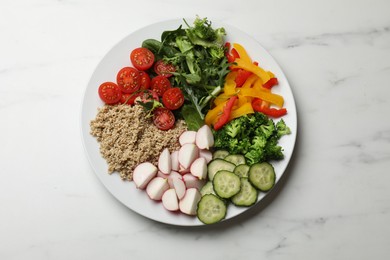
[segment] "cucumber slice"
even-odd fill
[[[207,194],[212,194],[216,195],[214,190],[212,181],[208,181],[201,189],[200,192],[202,196],[206,195]]]
[[[243,177],[247,178],[249,174],[249,172],[250,166],[245,164],[241,164],[241,165],[236,166],[234,170],[234,173],[240,177]]]
[[[224,170],[221,170],[216,173],[213,180],[214,191],[219,197],[228,199],[235,195],[239,192],[241,188],[241,184],[240,179],[237,175],[232,172]]]
[[[200,221],[206,224],[213,224],[218,222],[225,218],[227,210],[226,204],[219,198],[216,196],[212,194],[207,194],[203,196],[202,196],[199,202],[198,203],[197,212],[197,216]]]
[[[229,153],[229,152],[225,150],[218,150],[214,152],[212,158],[215,159],[220,158],[218,159],[223,159],[230,154]]]
[[[236,154],[232,154],[227,156],[223,159],[234,164],[237,166],[237,165],[246,164],[246,160],[244,156],[242,155]]]
[[[247,206],[245,207],[251,206],[256,203],[258,196],[258,191],[252,185],[249,181],[248,178],[242,178],[240,179],[241,183],[241,189],[239,193],[235,195],[231,198],[232,203],[237,206]]]
[[[249,176],[248,178],[252,185],[256,188],[262,191],[267,191],[271,189],[274,186],[276,177],[274,169],[272,165],[266,162],[262,162],[264,163],[257,163],[252,165],[249,170]]]
[[[212,181],[216,173],[221,170],[226,170],[232,172],[233,172],[235,167],[237,167],[232,163],[228,162],[222,159],[217,158],[217,159],[212,160],[208,165],[208,177],[210,181]]]

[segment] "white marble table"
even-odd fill
[[[0,2],[0,206],[0,259],[286,259],[388,259],[390,255],[390,119],[390,1],[306,1],[178,1],[91,1],[5,0]],[[245,31],[256,39],[273,55],[285,72],[293,89],[298,109],[299,131],[295,153],[288,171],[288,177],[279,192],[266,207],[254,210],[225,224],[203,228],[184,228],[166,225],[149,220],[128,209],[111,196],[94,174],[85,155],[80,136],[80,111],[83,92],[97,64],[111,47],[134,30],[149,24],[173,18],[193,17],[197,14],[232,25]]]

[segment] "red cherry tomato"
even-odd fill
[[[99,97],[107,104],[115,104],[119,102],[121,98],[121,91],[117,84],[116,84],[112,82],[104,82],[99,86],[98,91]]]
[[[126,93],[122,93],[122,98],[121,96],[120,103],[123,104],[134,105],[135,101],[135,100],[138,96],[138,93],[131,93],[133,94]]]
[[[150,50],[146,48],[141,47],[133,50],[130,55],[130,59],[134,67],[139,70],[147,70],[152,67],[152,66],[154,62],[154,55]]]
[[[175,120],[174,114],[168,109],[164,107],[158,107],[160,108],[156,108],[153,113],[153,121],[157,128],[161,130],[168,130],[172,128],[174,126]]]
[[[166,108],[170,109],[171,110],[175,110],[179,108],[183,105],[184,101],[184,96],[180,88],[174,87],[175,88],[171,88],[165,91],[162,98],[162,102]]]
[[[152,78],[150,86],[151,90],[155,91],[159,97],[162,97],[165,91],[171,88],[171,84],[169,80],[165,77],[160,75],[153,78]]]
[[[150,87],[150,82],[151,80],[148,74],[144,71],[139,71],[141,79],[141,84],[140,89],[142,90],[149,89]]]
[[[167,63],[166,63],[162,60],[160,60],[156,62],[154,66],[154,71],[159,75],[163,75],[161,76],[167,77],[167,78],[172,76],[171,72],[175,72],[176,70],[175,66],[171,64]]]
[[[130,67],[124,67],[118,72],[117,77],[117,83],[119,87],[123,93],[133,93],[141,88],[141,77],[139,73],[139,71],[134,68]]]
[[[154,99],[154,100],[159,101],[159,97],[158,97],[157,93],[151,90],[145,90],[141,92],[140,92],[137,97],[139,97],[141,102],[146,103]]]

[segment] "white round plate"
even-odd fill
[[[98,87],[102,82],[109,81],[115,81],[117,72],[123,67],[130,66],[129,55],[134,48],[140,47],[142,42],[146,39],[153,38],[159,40],[162,32],[166,30],[174,30],[178,28],[181,23],[185,29],[184,20],[170,20],[164,22],[153,24],[140,29],[132,33],[117,44],[106,54],[96,68],[85,90],[82,106],[81,117],[81,128],[83,141],[87,156],[94,171],[100,180],[113,196],[129,208],[143,216],[156,221],[168,224],[182,226],[198,226],[205,225],[193,216],[188,216],[183,214],[170,212],[163,208],[162,203],[157,202],[150,200],[144,190],[138,190],[132,182],[120,180],[119,174],[108,175],[106,162],[102,157],[99,150],[99,145],[96,139],[90,135],[90,121],[94,119],[97,113],[97,108],[103,106],[103,104],[98,95]],[[285,158],[280,161],[272,163],[275,169],[276,175],[276,186],[284,173],[291,158],[295,144],[297,128],[297,120],[296,107],[291,88],[283,72],[271,55],[254,39],[245,33],[229,25],[213,22],[213,28],[225,27],[227,35],[226,40],[232,43],[237,42],[244,46],[253,61],[258,61],[264,69],[272,71],[278,79],[279,85],[273,88],[273,92],[280,94],[284,97],[288,114],[283,118],[292,131],[292,134],[282,137],[279,143],[284,149]],[[246,211],[249,208],[240,208],[229,205],[226,217],[225,219],[230,219]],[[267,194],[260,192],[256,207]]]

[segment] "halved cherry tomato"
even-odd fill
[[[151,80],[148,74],[144,71],[139,71],[141,79],[141,85],[140,89],[142,90],[149,89],[150,87],[150,82]]]
[[[176,87],[172,88],[171,88],[165,91],[162,97],[162,102],[166,108],[170,109],[171,110],[175,110],[179,108],[183,105],[184,101],[184,96],[180,88]]]
[[[175,66],[171,64],[167,63],[166,63],[162,60],[160,60],[156,62],[154,66],[154,71],[159,75],[161,75],[167,77],[167,78],[172,76],[173,74],[169,73],[171,72],[175,72],[176,70]]]
[[[168,130],[172,128],[174,126],[175,120],[174,113],[173,115],[172,111],[164,107],[158,107],[160,108],[156,108],[153,113],[153,121],[157,128],[161,130]]]
[[[118,72],[117,77],[117,83],[119,87],[123,93],[133,93],[141,88],[141,77],[138,70],[132,67],[124,67]]]
[[[155,58],[153,53],[148,49],[146,48],[140,47],[133,50],[130,55],[130,59],[134,67],[139,70],[147,70],[152,67]]]
[[[157,77],[152,78],[150,86],[151,90],[155,91],[159,97],[162,97],[165,91],[171,88],[171,84],[169,80],[165,77],[161,75],[155,76]]]
[[[119,102],[121,98],[121,91],[117,84],[116,84],[112,82],[104,82],[99,86],[98,91],[99,97],[107,104],[115,104]]]
[[[122,93],[121,100],[120,98],[120,103],[123,104],[134,105],[134,102],[137,97],[138,97],[137,93],[131,93],[133,94],[127,93]]]
[[[154,100],[159,101],[159,97],[158,97],[157,93],[151,90],[144,90],[138,93],[136,100],[139,96],[141,102],[144,103],[148,102],[154,99]]]

